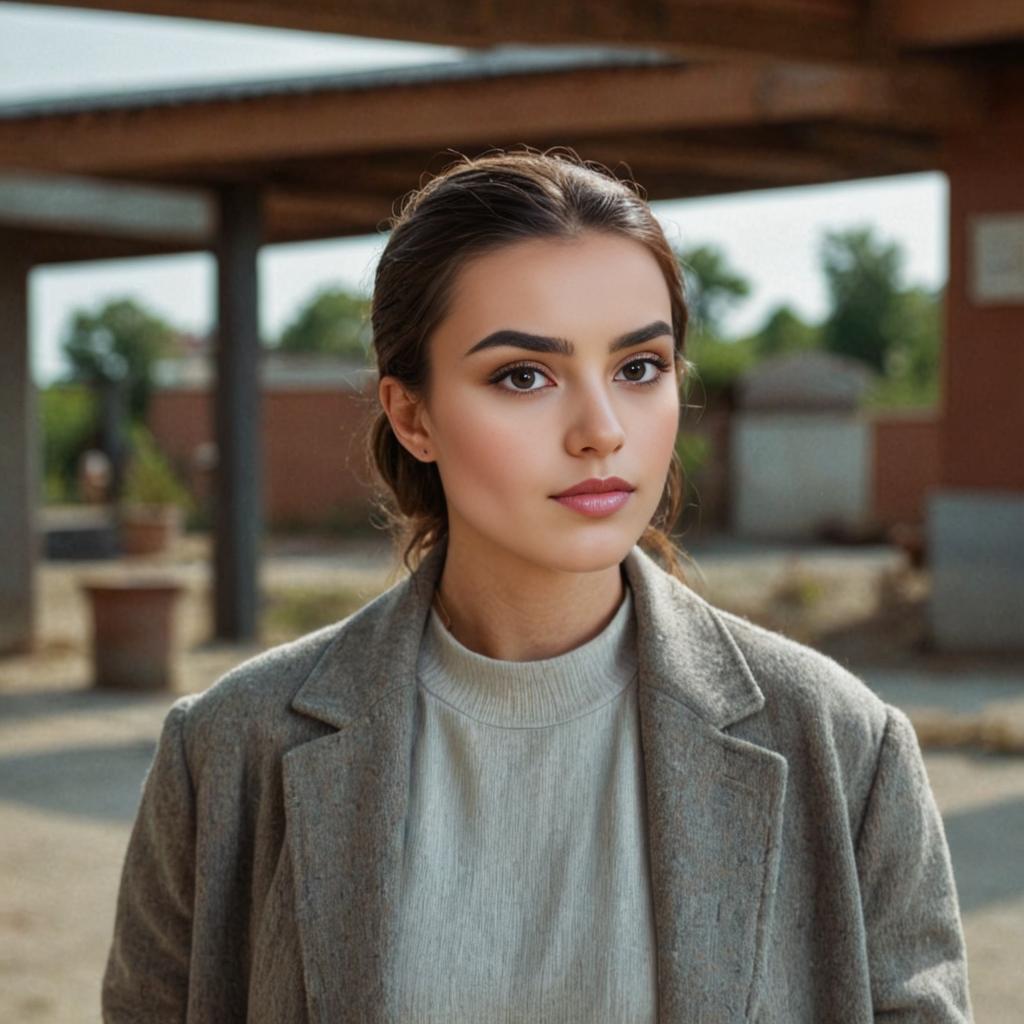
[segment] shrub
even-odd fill
[[[132,428],[132,451],[122,490],[122,500],[128,503],[146,505],[172,504],[181,507],[188,513],[192,512],[194,503],[188,491],[181,482],[168,461],[159,449],[151,433],[143,426],[137,425]]]
[[[84,385],[54,385],[39,391],[39,398],[43,453],[43,476],[45,483],[45,501],[52,502],[76,500],[76,471],[79,457],[93,442],[98,412],[96,398],[92,390]]]

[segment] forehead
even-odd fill
[[[671,302],[668,287],[656,258],[645,245],[630,238],[591,232],[570,240],[532,239],[513,243],[470,260],[457,274],[446,320],[439,328],[438,342],[472,342],[498,328],[536,329],[585,342],[589,336],[603,345],[613,336],[660,318],[671,321]]]

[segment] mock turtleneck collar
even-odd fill
[[[551,658],[526,661],[491,659],[463,646],[445,627],[435,608],[430,608],[420,652],[418,678],[429,692],[468,716],[486,724],[510,727],[537,727],[557,724],[593,711],[622,692],[635,678],[637,665],[636,638],[632,594],[627,582],[624,597],[612,619],[597,636],[569,651]]]

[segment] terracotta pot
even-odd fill
[[[119,512],[119,536],[122,553],[130,556],[162,553],[168,551],[181,534],[183,522],[182,510],[176,505],[125,505]]]
[[[174,579],[153,577],[132,579],[108,579],[85,581],[81,584],[91,604],[93,625],[92,654],[95,687],[102,688],[141,690],[147,691],[173,689],[175,680],[174,612],[176,600],[185,587]]]

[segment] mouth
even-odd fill
[[[612,477],[605,480],[592,479],[584,481],[553,497],[557,501],[564,506],[589,517],[603,517],[613,514],[626,504],[635,488],[629,483],[617,477]]]
[[[631,492],[635,489],[633,485],[621,478],[613,476],[605,479],[590,478],[574,485],[553,497],[557,499],[584,494],[602,494],[614,492]]]

